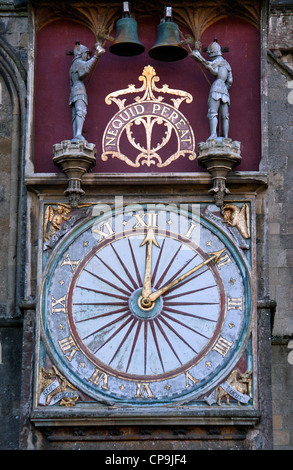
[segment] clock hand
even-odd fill
[[[177,278],[168,284],[164,286],[156,291],[150,294],[148,298],[151,302],[154,302],[158,297],[177,284],[198,270],[212,261],[216,263],[221,255],[225,250],[226,249],[221,250],[213,253],[209,253],[209,255],[213,255],[211,257],[190,270],[186,273]]]
[[[142,307],[145,308],[151,307],[152,303],[149,299],[149,297],[152,292],[151,278],[152,272],[152,248],[154,243],[158,248],[159,246],[157,241],[152,227],[149,227],[146,236],[144,240],[140,246],[147,244],[146,255],[145,267],[145,271],[143,285],[140,302]]]

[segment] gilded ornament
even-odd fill
[[[54,365],[51,369],[47,370],[43,368],[40,369],[39,386],[40,393],[39,400],[39,404],[46,406],[51,406],[59,402],[60,406],[70,407],[75,406],[76,402],[79,398],[79,396],[76,392],[77,389],[70,384],[67,379],[63,377]]]
[[[43,228],[44,240],[47,241],[58,231],[60,230],[63,222],[65,221],[69,221],[72,215],[68,215],[72,210],[71,206],[66,204],[58,203],[55,209],[51,206],[46,207],[44,224]]]
[[[44,220],[43,225],[43,229],[44,249],[48,249],[53,247],[61,237],[81,219],[87,217],[90,212],[90,209],[87,209],[91,204],[86,203],[78,205],[78,212],[73,212],[73,208],[68,204],[62,203],[57,203],[56,206],[52,205],[48,205],[45,210]]]
[[[250,238],[250,213],[248,204],[245,203],[241,208],[233,204],[227,204],[223,207],[224,217],[225,222],[233,227],[237,227],[242,236],[246,239]]]
[[[230,375],[225,383],[228,383],[232,388],[227,387],[223,384],[219,385],[216,389],[215,398],[219,406],[221,406],[221,402],[224,398],[227,405],[230,405],[230,398],[234,390],[236,391],[235,396],[237,398],[237,392],[239,393],[238,400],[238,406],[241,406],[241,403],[246,402],[252,397],[251,389],[252,383],[252,371],[247,371],[244,373],[240,373],[238,369],[235,369]]]
[[[105,99],[106,104],[111,105],[113,101],[119,109],[106,127],[103,138],[103,152],[101,158],[105,162],[110,157],[120,159],[128,165],[136,168],[142,165],[164,167],[181,157],[188,155],[190,160],[196,159],[193,131],[186,118],[179,110],[181,102],[191,103],[193,99],[192,95],[185,91],[170,88],[165,83],[160,89],[155,84],[160,80],[152,66],[148,65],[144,69],[142,74],[138,79],[144,83],[137,89],[134,84],[130,84],[127,88],[110,93]],[[169,142],[174,133],[177,139],[177,150],[164,161],[159,153]],[[124,133],[129,143],[139,152],[134,161],[123,153],[122,149],[121,138]],[[154,143],[153,131],[155,125],[164,125],[166,129],[165,135],[160,142]],[[135,129],[137,125],[145,129],[146,145],[136,141]],[[142,95],[134,97],[134,103],[127,105],[124,96],[132,93],[142,93]],[[174,96],[170,100],[174,105],[164,102],[166,93]],[[164,95],[156,96],[156,93],[160,93]]]

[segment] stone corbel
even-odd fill
[[[241,161],[240,146],[240,142],[232,140],[228,138],[226,139],[208,140],[205,142],[201,142],[198,147],[198,163],[202,166],[212,175],[213,187],[208,192],[214,195],[215,203],[219,208],[223,205],[225,196],[230,193],[229,189],[226,186],[226,182],[227,176]]]
[[[69,140],[66,140],[53,146],[53,153],[54,155],[53,160],[54,164],[64,172],[68,179],[68,186],[64,193],[68,198],[71,207],[74,208],[78,207],[80,199],[84,194],[84,191],[81,187],[81,182],[82,176],[96,164],[96,148],[94,144],[83,141],[74,142]]]

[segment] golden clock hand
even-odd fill
[[[154,302],[158,297],[177,284],[189,276],[197,271],[204,266],[213,261],[216,263],[221,255],[225,250],[226,249],[221,250],[213,253],[209,253],[209,255],[213,255],[211,257],[190,270],[186,273],[182,275],[163,287],[152,293],[148,297],[151,302]]]
[[[158,248],[159,246],[157,241],[152,227],[149,227],[146,236],[144,240],[140,246],[147,244],[146,255],[145,267],[145,271],[143,285],[140,302],[142,307],[146,308],[151,307],[152,303],[149,299],[149,297],[152,292],[151,278],[152,274],[152,248],[154,243]]]

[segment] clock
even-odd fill
[[[251,270],[249,261],[227,230],[201,214],[198,205],[152,204],[148,203],[114,207],[94,206],[92,216],[67,232],[59,241],[52,251],[44,268],[41,298],[42,339],[53,363],[75,387],[91,400],[124,406],[159,406],[198,401],[227,378],[245,350],[250,334],[252,313]]]

